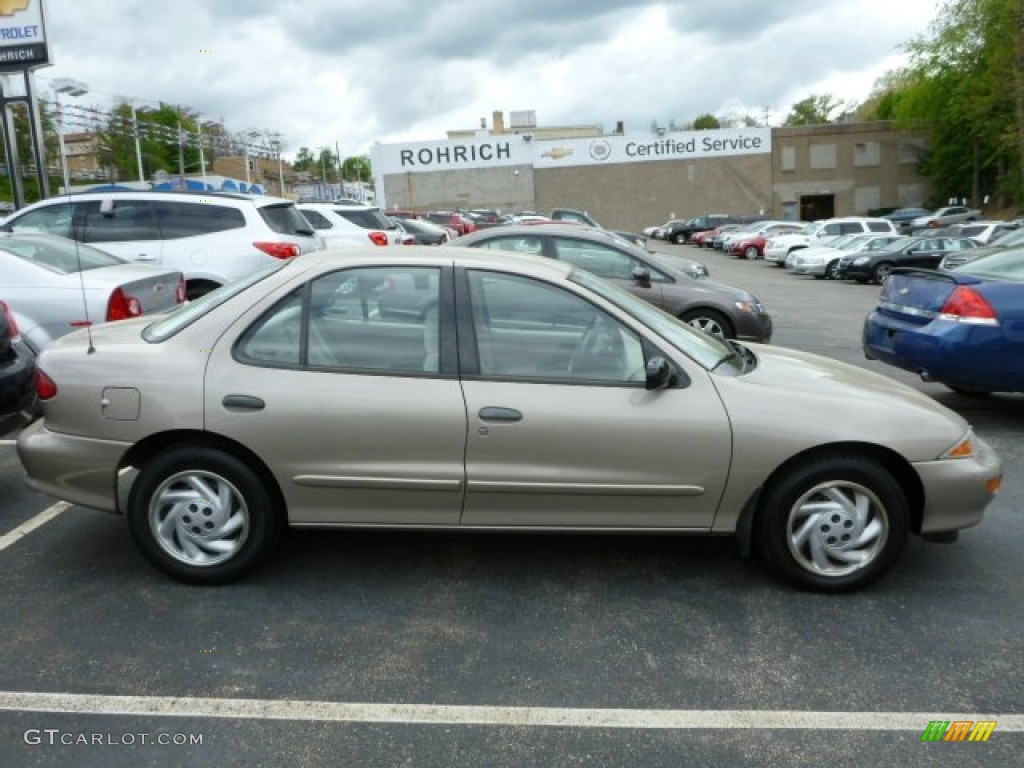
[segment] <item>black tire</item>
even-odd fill
[[[683,233],[678,233],[672,236],[672,241],[676,244],[685,244],[687,240],[687,236]]]
[[[803,589],[834,593],[851,592],[865,587],[879,578],[894,565],[903,548],[909,531],[909,507],[901,486],[883,465],[869,458],[852,454],[831,454],[817,457],[792,467],[776,478],[765,489],[759,505],[757,539],[761,554],[777,575]],[[869,504],[867,525],[858,520],[856,502]],[[856,563],[855,549],[864,561]]]
[[[681,315],[680,319],[706,332],[725,338],[735,338],[735,331],[729,319],[723,314],[713,309],[702,308],[689,311]]]
[[[890,273],[893,265],[888,262],[881,262],[876,264],[872,270],[871,277],[872,282],[879,285],[884,284]]]
[[[748,245],[744,251],[744,257],[748,260],[755,260],[760,258],[760,253],[757,247],[753,245]]]
[[[835,259],[826,266],[826,278],[832,280],[836,280],[840,279],[840,259]]]
[[[144,556],[157,568],[173,578],[186,583],[212,585],[233,581],[257,566],[274,548],[282,530],[284,518],[263,481],[255,471],[235,456],[213,448],[198,446],[179,446],[157,455],[143,465],[130,493],[127,505],[127,522],[133,538]],[[182,496],[190,493],[197,494],[193,500],[184,500]]]

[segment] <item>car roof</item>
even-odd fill
[[[485,269],[489,267],[508,268],[557,281],[564,278],[576,268],[558,260],[523,253],[449,245],[437,246],[408,245],[400,248],[381,248],[374,246],[363,246],[356,248],[332,249],[305,253],[291,260],[297,266],[318,267],[323,264],[332,265],[337,268],[339,254],[343,255],[345,266],[367,265],[380,266],[414,261],[420,264],[443,266],[448,265]],[[535,232],[537,228],[526,228],[527,232]]]
[[[292,200],[264,195],[250,195],[241,193],[186,190],[101,190],[55,195],[19,209],[18,214],[28,209],[61,202],[91,201],[112,198],[116,199],[145,200],[161,199],[170,200],[178,199],[191,201],[212,199],[242,203],[251,203],[257,206],[279,204],[294,204]]]

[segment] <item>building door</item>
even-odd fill
[[[823,194],[821,195],[809,195],[801,196],[800,201],[800,208],[801,220],[808,221],[827,219],[835,217],[835,199],[833,194]]]

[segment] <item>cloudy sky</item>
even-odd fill
[[[477,127],[495,111],[533,110],[542,125],[599,124],[610,130],[621,119],[628,131],[649,130],[652,120],[688,122],[701,113],[770,115],[778,122],[793,103],[814,93],[829,93],[854,103],[864,100],[877,77],[904,60],[899,46],[926,32],[941,1],[930,0],[429,0],[47,0],[48,36],[55,65],[37,72],[39,86],[45,90],[53,78],[70,77],[88,83],[91,92],[78,102],[106,107],[119,98],[185,105],[233,130],[281,132],[288,149],[338,145],[343,156],[367,151],[372,143],[441,139],[447,129]]]

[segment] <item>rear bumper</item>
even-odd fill
[[[927,379],[967,389],[1014,392],[1024,390],[1024,342],[1014,343],[1007,339],[1000,327],[974,326],[938,319],[919,326],[876,310],[869,313],[864,324],[862,342],[865,356],[916,373]]]
[[[1002,477],[1002,463],[995,451],[984,440],[973,436],[974,456],[962,459],[949,459],[913,464],[926,490],[921,533],[930,534],[957,530],[975,525],[981,521],[985,509],[995,496],[988,490],[987,483]]]
[[[117,512],[116,496],[117,467],[131,444],[80,437],[50,431],[46,427],[45,419],[40,419],[24,430],[18,437],[17,446],[18,455],[27,473],[26,482],[32,488],[74,504],[110,512]]]
[[[22,343],[14,343],[15,358],[0,364],[0,435],[22,427],[38,415],[38,405],[35,387],[35,358],[31,351]]]

